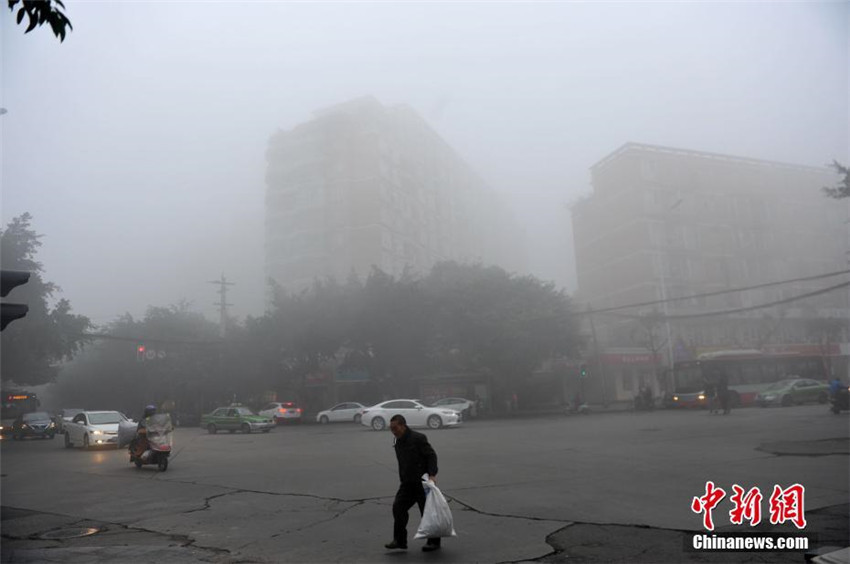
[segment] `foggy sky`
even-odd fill
[[[68,2],[66,12],[75,28],[61,45],[45,27],[25,35],[5,6],[2,17],[2,108],[2,222],[29,210],[44,244],[39,254],[48,279],[59,284],[76,311],[104,324],[125,311],[139,316],[148,305],[164,306],[185,298],[214,320],[215,287],[207,283],[223,274],[236,283],[228,295],[236,315],[263,313],[263,208],[266,141],[273,132],[309,120],[314,110],[367,94],[386,104],[407,103],[416,109],[492,187],[508,196],[519,220],[526,222],[531,273],[573,290],[575,279],[567,204],[590,190],[588,167],[624,143],[632,141],[818,166],[848,159],[848,3],[765,3],[761,4],[607,3],[440,3]]]

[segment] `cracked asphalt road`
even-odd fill
[[[414,540],[408,553],[386,552],[382,545],[391,539],[391,505],[397,482],[391,435],[351,425],[284,427],[263,435],[207,434],[198,429],[177,429],[175,440],[177,451],[166,474],[128,464],[125,452],[65,450],[60,441],[2,442],[2,562],[425,562],[521,562],[690,561],[761,562],[751,555],[725,554],[720,560],[683,553],[681,538],[689,531],[699,532],[702,518],[690,511],[690,499],[703,493],[707,479],[729,490],[734,483],[769,491],[774,484],[804,483],[810,524],[840,536],[846,521],[846,505],[850,464],[846,446],[850,432],[849,418],[830,415],[822,405],[773,410],[739,409],[728,417],[711,417],[703,412],[672,412],[597,414],[587,417],[473,421],[459,428],[426,432],[440,457],[439,484],[450,499],[458,537],[445,540],[442,552],[423,554]],[[40,539],[40,534],[82,524],[103,529],[90,537],[58,541]],[[719,527],[729,527],[727,507],[714,513]],[[812,441],[819,441],[828,452],[813,452]],[[776,556],[802,562],[801,554]],[[411,515],[411,539],[419,516]]]

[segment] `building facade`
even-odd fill
[[[417,113],[407,106],[385,106],[369,96],[316,112],[313,119],[288,131],[280,131],[271,138],[267,152],[266,239],[266,274],[291,292],[309,287],[315,279],[329,277],[344,280],[353,273],[363,278],[375,267],[397,277],[407,270],[425,275],[436,262],[447,260],[495,264],[514,272],[524,270],[522,237],[510,215],[497,196],[458,155]]]
[[[599,347],[642,347],[652,354],[660,354],[665,364],[711,350],[738,348],[764,349],[770,345],[848,341],[848,292],[846,288],[801,300],[776,303],[848,281],[848,275],[766,286],[752,290],[679,300],[679,298],[848,270],[848,202],[826,198],[820,188],[837,184],[837,175],[831,170],[685,150],[629,143],[591,167],[593,193],[571,208],[578,282],[577,299],[595,310],[661,300],[678,300],[595,316]],[[776,302],[771,308],[753,307]],[[726,310],[726,315],[705,315]]]

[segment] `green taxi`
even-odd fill
[[[829,387],[827,383],[809,379],[795,378],[778,381],[765,389],[756,397],[756,403],[763,407],[778,405],[785,407],[808,402],[817,402],[823,404],[828,401],[829,393]]]
[[[221,407],[208,414],[202,415],[201,420],[201,426],[206,428],[210,434],[214,434],[221,430],[226,430],[232,433],[238,430],[244,433],[249,433],[259,431],[266,433],[270,431],[275,425],[273,420],[263,416],[258,415],[248,408],[241,406],[232,406],[228,407]]]

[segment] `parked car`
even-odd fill
[[[48,412],[34,412],[21,415],[14,422],[12,426],[12,436],[14,440],[20,440],[31,437],[44,438],[53,439],[57,431],[56,424]]]
[[[60,413],[62,417],[65,421],[72,421],[73,417],[80,413],[84,412],[85,410],[81,408],[63,408]]]
[[[266,405],[259,413],[262,416],[273,419],[278,424],[287,422],[300,423],[303,410],[293,402],[273,402]]]
[[[786,379],[775,383],[758,394],[756,398],[756,403],[763,407],[774,405],[780,405],[784,407],[809,402],[816,402],[824,404],[829,400],[829,386],[825,382],[809,379]]]
[[[210,434],[214,434],[221,430],[226,430],[232,433],[238,430],[246,434],[258,431],[267,433],[275,426],[275,422],[268,417],[256,414],[248,408],[243,406],[219,407],[212,412],[201,416],[201,426],[206,428]]]
[[[84,411],[77,414],[69,421],[65,421],[65,448],[71,448],[77,446],[81,446],[87,449],[94,446],[113,445],[117,447],[118,439],[117,435],[119,422],[125,420],[124,416],[116,411]]]
[[[477,416],[477,407],[474,401],[462,398],[454,397],[450,397],[440,399],[432,403],[432,407],[452,409],[461,413],[464,419],[472,418]]]
[[[58,411],[54,417],[57,427],[57,433],[64,434],[65,430],[64,427],[66,422],[68,422],[72,420],[74,416],[85,411],[83,408],[65,408]]]
[[[375,430],[382,430],[388,426],[391,418],[397,414],[404,416],[409,427],[428,427],[434,429],[438,429],[444,426],[454,426],[460,424],[461,416],[457,411],[451,409],[428,407],[416,400],[402,399],[386,401],[365,409],[362,414],[361,424],[368,426]]]
[[[179,427],[197,427],[200,425],[201,415],[190,412],[177,412],[172,414],[172,418],[174,426]]]
[[[362,416],[362,412],[367,407],[357,402],[349,402],[345,403],[341,403],[327,410],[318,413],[316,419],[317,422],[324,424],[332,422],[352,422],[359,423]]]

